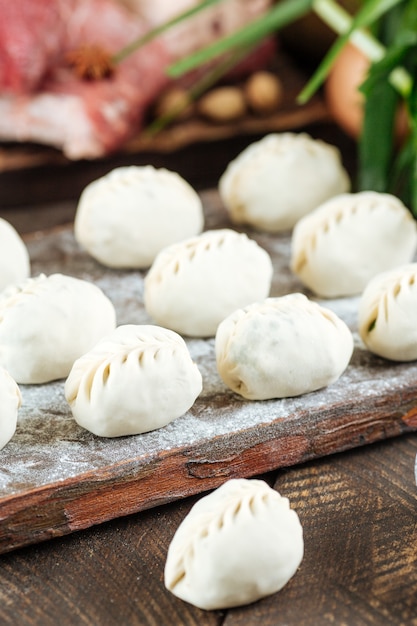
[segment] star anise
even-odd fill
[[[90,44],[85,44],[67,53],[66,58],[68,65],[74,69],[74,71],[79,78],[87,80],[99,80],[110,77],[114,71],[114,66],[111,54],[101,46]]]

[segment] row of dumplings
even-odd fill
[[[202,390],[202,375],[191,357],[186,343],[179,333],[160,325],[116,325],[116,312],[111,301],[98,286],[84,280],[60,274],[31,278],[0,292],[0,366],[2,370],[2,398],[6,398],[6,408],[2,415],[9,414],[10,428],[2,428],[2,447],[10,438],[10,429],[16,425],[20,396],[17,384],[41,384],[58,379],[65,379],[65,396],[78,423],[98,436],[112,437],[137,434],[162,427],[191,408]],[[279,298],[266,298],[242,308],[231,305],[234,311],[220,322],[215,335],[215,347],[218,372],[228,387],[248,399],[263,399],[299,395],[322,387],[336,380],[346,368],[353,350],[353,340],[350,330],[335,314],[300,294],[290,294]],[[220,297],[223,287],[218,279]]]
[[[144,308],[158,326],[116,328],[116,315],[112,303],[97,286],[62,274],[29,278],[30,266],[26,248],[13,228],[2,219],[0,232],[0,363],[19,384],[37,384],[67,377],[67,397],[78,423],[101,436],[132,434],[159,427],[189,409],[201,391],[201,377],[181,336],[214,337],[218,372],[227,386],[245,398],[257,400],[298,395],[324,387],[337,379],[349,364],[354,344],[350,330],[335,314],[298,293],[269,299],[273,269],[269,254],[247,235],[228,229],[201,232],[204,222],[200,197],[177,173],[146,167],[119,168],[88,186],[81,196],[74,225],[75,238],[101,263],[113,267],[149,267],[144,284]],[[299,177],[314,164],[316,169],[306,188],[300,183],[277,196],[275,213],[286,204],[294,222],[291,267],[314,293],[327,296],[363,292],[359,316],[360,335],[369,349],[389,359],[414,360],[417,354],[413,312],[416,306],[416,264],[400,265],[414,255],[417,244],[416,225],[407,209],[395,197],[370,192],[359,194],[340,193],[300,217],[303,203],[296,195],[318,198],[344,190],[349,183],[336,149],[308,136],[288,133],[270,136],[246,149],[226,170],[218,186],[232,219],[274,231],[290,226],[288,219],[266,223],[259,218],[273,213],[276,189],[273,172]],[[179,386],[170,400],[152,399],[152,390],[160,391],[160,378],[177,380]],[[108,417],[120,398],[131,405],[122,424]],[[149,397],[138,402],[137,392],[127,392],[131,380],[137,380],[139,369]],[[256,199],[242,190],[252,171],[263,183]],[[140,405],[145,408],[135,422],[134,407]],[[117,371],[127,378],[123,385]],[[381,271],[394,267],[387,275]],[[318,188],[312,192],[313,180]]]
[[[372,192],[350,193],[350,181],[337,148],[303,133],[274,133],[250,145],[229,164],[219,181],[219,193],[232,222],[237,225],[246,225],[258,231],[277,233],[293,230],[290,268],[312,292],[321,297],[340,297],[360,294],[373,275],[410,261],[415,254],[417,243],[416,224],[411,214],[399,199],[389,194]],[[80,198],[74,226],[76,239],[94,258],[104,265],[115,268],[148,269],[160,252],[172,244],[200,234],[205,226],[201,199],[191,186],[176,173],[150,166],[140,167],[132,166],[118,168],[87,186]]]

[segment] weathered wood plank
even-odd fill
[[[189,412],[163,429],[135,437],[125,437],[114,440],[98,438],[79,427],[72,418],[63,393],[63,381],[37,386],[22,386],[23,401],[16,435],[1,452],[0,483],[0,551],[4,552],[20,546],[78,530],[107,520],[210,489],[232,476],[250,476],[335,453],[417,429],[417,364],[389,363],[368,353],[358,338],[356,327],[357,299],[348,298],[326,302],[350,326],[355,335],[355,351],[350,365],[339,381],[325,389],[296,398],[258,402],[245,401],[225,388],[216,370],[213,339],[188,341],[190,352],[202,371],[204,391]],[[70,225],[50,231],[39,232],[27,239],[31,254],[33,273],[58,271],[94,281],[109,295],[115,304],[119,323],[150,323],[140,297],[144,273],[107,270],[96,263],[77,246]],[[303,289],[288,268],[289,237],[250,233],[271,255],[275,267],[271,294],[276,296]],[[215,191],[203,194],[206,213],[206,228],[229,225]]]
[[[266,626],[316,626],[320,624],[354,624],[360,626],[413,625],[417,623],[417,554],[415,528],[417,505],[417,489],[414,479],[414,463],[417,452],[417,435],[411,434],[297,466],[283,469],[259,478],[265,479],[290,500],[292,506],[298,513],[304,529],[305,555],[297,573],[280,592],[251,605],[226,611],[202,611],[178,599],[166,590],[163,583],[163,571],[169,544],[177,528],[197,498],[192,497],[105,524],[85,531],[3,555],[0,570],[0,623],[6,626],[53,626],[57,623],[114,626],[125,624],[145,626],[170,626],[177,623],[186,626],[244,626],[255,624]]]

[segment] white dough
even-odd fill
[[[76,213],[74,227],[75,238],[93,257],[105,266],[116,268],[145,268],[150,266],[158,252],[168,245],[200,233],[203,227],[204,220],[201,200],[192,187],[178,174],[163,168],[157,169],[149,165],[120,167],[88,185],[81,194]]]
[[[185,342],[177,333],[161,327],[149,325],[122,325],[102,340],[91,350],[76,361],[65,384],[65,395],[77,423],[98,436],[113,437],[137,434],[161,428],[191,408],[202,389],[202,378],[198,367],[192,360]]]
[[[9,222],[0,217],[0,291],[10,285],[27,278],[30,274],[30,263],[29,254],[25,244],[16,230]]]
[[[359,333],[366,346],[371,352],[388,359],[398,361],[409,361],[417,359],[417,263],[411,263],[380,274],[375,277],[369,282],[362,295],[359,305]]]
[[[215,346],[218,372],[225,384],[235,392],[248,399],[259,400],[295,396],[322,388],[336,381],[344,371],[349,363],[353,350],[353,336],[346,324],[333,312],[310,300],[302,294],[297,293],[275,298],[268,298],[263,302],[250,305],[233,313],[220,324],[216,333]]]
[[[417,249],[417,225],[410,213],[400,200],[389,194],[368,191],[341,195],[328,201],[300,221],[294,229],[292,239],[291,268],[308,288],[318,295],[325,297],[342,297],[360,294],[370,279],[379,273],[411,261]]]
[[[99,287],[87,281],[60,274],[53,274],[49,276],[40,275],[8,288],[0,294],[0,366],[5,367],[16,381],[23,384],[36,384],[66,377],[70,370],[75,359],[88,350],[104,335],[114,329],[116,324],[115,307]]]
[[[219,193],[234,223],[246,223],[260,230],[275,232],[291,229],[299,219],[333,196],[350,190],[350,181],[348,175],[341,162],[340,152],[336,147],[302,133],[285,132],[280,134],[271,134],[247,147],[228,166],[219,181]]]
[[[0,367],[0,450],[8,443],[15,433],[17,422],[18,410],[21,405],[21,394],[18,386],[16,382],[4,368]]]
[[[237,308],[258,300],[262,300],[269,294],[273,271],[271,259],[266,251],[244,234],[228,229],[205,231],[199,236],[169,247],[162,251],[155,260],[145,279],[144,299],[146,311],[158,324],[172,329],[182,334],[192,336],[213,336],[219,323],[228,315]]]
[[[178,528],[169,547],[165,568],[165,586],[176,596],[202,609],[211,610],[228,608],[251,603],[282,589],[294,574],[302,561],[304,548],[302,527],[296,512],[290,508],[289,500],[260,480],[231,479],[210,494],[200,499],[192,508]]]

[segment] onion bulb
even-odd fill
[[[357,140],[360,135],[363,121],[364,109],[364,96],[358,89],[366,78],[370,63],[369,59],[356,47],[352,43],[347,43],[335,61],[327,78],[324,90],[328,110],[334,121],[350,136]],[[402,141],[406,135],[408,126],[406,111],[402,105],[398,111],[396,123],[396,135],[398,140]]]
[[[335,61],[325,83],[325,96],[328,109],[333,119],[348,135],[356,139],[360,135],[363,117],[364,96],[359,90],[359,85],[365,80],[369,66],[369,60],[353,44],[347,43]]]

